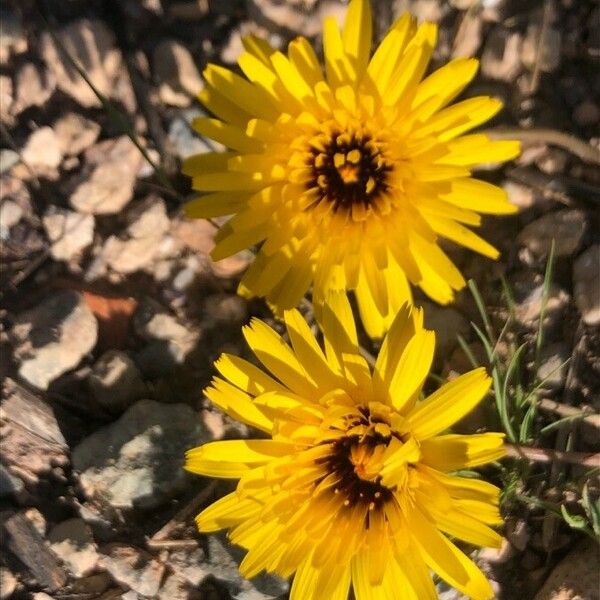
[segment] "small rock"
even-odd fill
[[[160,199],[151,199],[147,206],[134,222],[130,224],[127,231],[132,238],[140,238],[161,236],[169,230],[170,225],[170,221],[167,215],[166,207],[164,201]]]
[[[102,258],[114,271],[125,274],[134,272],[145,268],[152,264],[159,256],[169,255],[174,248],[172,248],[172,239],[163,235],[168,231],[170,223],[164,202],[160,199],[153,199],[147,208],[142,213],[127,229],[127,238],[123,239],[113,236],[108,238],[102,251]]]
[[[249,251],[242,251],[230,257],[217,261],[211,261],[210,266],[214,274],[218,277],[225,279],[233,278],[247,269],[248,265],[252,262],[254,255]]]
[[[16,116],[25,110],[33,106],[41,107],[45,105],[54,92],[56,85],[54,77],[48,72],[31,63],[25,63],[19,70],[15,78],[15,100],[11,107],[11,113]]]
[[[7,198],[0,206],[0,227],[2,232],[1,239],[8,239],[10,229],[20,221],[23,215],[23,210],[19,204]]]
[[[542,308],[542,303],[544,292],[542,283],[533,283],[525,281],[526,282],[517,282],[514,286],[516,304],[515,309],[515,315],[518,321],[524,326],[531,329],[537,329]],[[567,292],[555,284],[551,284],[548,291],[544,320],[544,328],[551,331],[559,322],[565,310],[569,306],[570,297]]]
[[[0,600],[6,600],[12,596],[16,589],[18,584],[18,579],[14,576],[12,572],[5,567],[1,566],[0,569]]]
[[[52,256],[57,260],[68,261],[77,256],[94,241],[94,217],[90,215],[83,215],[79,213],[58,207],[50,206],[43,218],[43,224],[51,244],[50,251]]]
[[[177,366],[184,364],[187,358],[196,345],[194,339],[187,341],[156,340],[146,345],[137,355],[135,359],[137,364],[145,378],[151,379],[168,376],[172,373]]]
[[[51,530],[48,539],[52,551],[61,559],[72,575],[78,578],[85,576],[92,572],[96,567],[99,557],[92,535],[91,531],[83,520],[79,518],[73,518],[60,523]]]
[[[205,17],[209,11],[209,0],[179,0],[181,1],[170,2],[168,8],[169,14],[172,18],[187,21],[199,20]]]
[[[4,399],[0,416],[2,431],[2,462],[12,475],[16,475],[27,486],[36,486],[42,478],[51,479],[53,474],[69,464],[67,456],[68,448],[53,411],[49,404],[30,391],[10,379],[6,379],[3,388]],[[17,484],[17,490],[22,489],[22,484]]]
[[[24,489],[23,481],[9,472],[4,465],[0,463],[0,498],[10,498],[8,497],[18,498],[23,493]]]
[[[173,40],[165,40],[156,47],[154,54],[154,74],[159,83],[159,96],[164,103],[169,105],[183,107],[189,106],[192,100],[204,86],[201,77],[190,53],[185,46]]]
[[[39,534],[41,538],[46,538],[47,523],[45,518],[39,510],[35,508],[30,508],[25,510],[24,515],[27,520],[32,524],[35,529]]]
[[[136,362],[146,377],[157,377],[167,375],[178,365],[183,364],[190,353],[196,346],[200,335],[199,331],[190,329],[181,324],[174,316],[168,313],[157,303],[147,299],[141,303],[134,317],[134,327],[137,334],[144,339],[153,342],[144,347],[136,358]]]
[[[542,30],[541,20],[534,19],[528,26],[521,53],[521,60],[527,68],[532,69],[538,67],[541,71],[549,73],[554,71],[560,66],[561,52],[561,44],[562,38],[560,30],[551,26]],[[543,37],[540,41],[543,32]]]
[[[172,120],[169,126],[168,133],[169,140],[175,149],[178,157],[185,159],[193,155],[206,153],[212,151],[215,145],[212,142],[198,136],[193,130],[191,126],[191,122],[195,117],[204,114],[195,108],[190,108]]]
[[[564,387],[568,369],[568,361],[570,354],[569,349],[563,342],[557,342],[544,347],[540,355],[540,363],[537,372],[537,379],[540,383],[541,389],[548,390],[558,390]]]
[[[207,321],[210,326],[220,326],[224,325],[232,327],[237,327],[247,319],[247,304],[240,296],[229,294],[214,294],[206,298],[204,306],[204,315]]]
[[[8,149],[2,149],[0,152],[0,174],[9,171],[12,167],[18,163],[20,159],[18,153],[12,150]],[[1,224],[4,225],[3,221]]]
[[[2,17],[0,20],[0,63],[3,64],[7,63],[11,55],[17,55],[26,52],[28,48],[27,38],[24,31],[21,18],[20,13],[12,8],[9,4],[5,3],[2,7]]]
[[[142,161],[142,157],[136,147],[126,135],[91,147],[86,155],[90,163],[97,163],[88,178],[77,187],[70,198],[71,205],[80,212],[91,214],[117,214],[132,200],[136,177]]]
[[[71,112],[60,117],[54,124],[54,131],[59,140],[60,145],[63,155],[68,156],[76,156],[94,144],[99,136],[101,128],[99,124],[76,113]]]
[[[204,600],[205,596],[201,591],[196,590],[185,580],[176,575],[169,575],[160,590],[158,596],[158,600]]]
[[[481,66],[482,74],[489,78],[509,82],[513,82],[520,72],[521,68],[520,56],[522,43],[521,35],[517,32],[511,31],[500,26],[496,26],[487,36],[481,60]]]
[[[515,556],[515,550],[509,541],[505,538],[503,538],[501,548],[484,548],[478,552],[478,560],[494,565],[498,565],[507,563],[512,558]]]
[[[186,581],[197,589],[205,579],[210,576],[210,572],[207,568],[205,552],[200,547],[193,550],[177,550],[169,554],[168,562],[175,574]]]
[[[450,0],[450,4],[455,8],[459,10],[463,10],[465,11],[472,7],[473,7],[479,4],[479,0]]]
[[[102,21],[96,20],[80,19],[65,26],[57,32],[57,36],[69,55],[80,64],[95,87],[103,94],[110,97],[114,90],[114,86],[121,64],[121,52],[116,48],[114,36]],[[100,107],[100,102],[90,87],[66,60],[50,34],[46,32],[41,37],[41,54],[49,69],[55,76],[58,87],[85,108]]]
[[[44,174],[48,171],[56,170],[60,165],[62,158],[62,154],[59,141],[54,132],[50,127],[45,126],[38,129],[31,134],[25,146],[22,151],[22,159],[27,164],[35,171]]]
[[[33,595],[32,600],[55,600],[54,598],[47,594],[43,592],[38,592]]]
[[[13,82],[11,77],[7,75],[0,75],[0,121],[11,127],[14,123],[15,119],[11,109],[14,99],[14,95]]]
[[[215,226],[205,219],[176,219],[173,224],[173,235],[187,248],[195,253],[207,255],[211,252],[215,245],[214,238],[216,231]]]
[[[134,507],[149,509],[159,506],[182,489],[187,478],[183,468],[185,450],[206,442],[208,437],[200,423],[199,417],[189,406],[181,404],[166,405],[150,400],[140,400],[130,408],[115,422],[97,431],[85,439],[73,450],[72,459],[74,469],[79,472],[80,485],[87,497],[116,509],[130,509]]]
[[[595,244],[590,247],[581,254],[575,261],[573,269],[573,280],[575,301],[584,321],[587,325],[594,326],[600,325],[600,244]]]
[[[102,549],[105,554],[101,559],[102,566],[108,571],[116,582],[143,596],[152,598],[156,597],[166,567],[147,553],[135,548],[119,544],[115,544]]]
[[[243,551],[227,542],[222,535],[209,535],[208,540],[208,559],[214,575],[226,585],[233,597],[237,600],[266,600],[265,596],[273,598],[284,594],[288,589],[288,583],[278,577],[264,573],[254,578],[251,582],[243,578],[239,572],[238,565],[244,555]]]
[[[173,277],[172,284],[174,290],[178,292],[185,292],[195,281],[199,273],[201,273],[205,270],[202,259],[195,255],[191,255],[184,260],[184,267]],[[170,276],[170,267],[164,278],[165,280]],[[159,275],[155,269],[155,279],[160,280]]]
[[[471,11],[464,14],[454,40],[452,54],[453,58],[464,57],[472,57],[477,55],[482,42],[482,21],[480,16],[476,11]],[[467,0],[470,2],[473,0]]]
[[[417,18],[419,22],[425,21],[439,23],[443,16],[442,3],[437,0],[412,0],[410,9],[413,15]]]
[[[96,345],[98,324],[93,314],[79,293],[69,290],[65,290],[52,295],[34,308],[19,315],[12,330],[12,335],[15,347],[15,356],[20,364],[19,374],[32,385],[45,390],[54,379],[78,365],[83,357]]]
[[[542,172],[552,175],[565,173],[566,168],[569,160],[569,156],[567,152],[558,148],[547,148],[546,151],[536,158],[535,162]]]
[[[517,237],[517,243],[525,247],[537,258],[543,258],[549,255],[553,239],[555,257],[568,257],[575,253],[580,245],[587,227],[585,215],[583,211],[575,209],[565,209],[546,214],[524,227]]]
[[[272,31],[289,34],[290,33],[300,34],[308,38],[316,36],[322,33],[322,22],[325,15],[335,17],[341,27],[343,23],[347,9],[334,0],[323,0],[319,2],[312,0],[304,0],[300,2],[281,2],[277,0],[246,0],[248,15],[250,19]]]
[[[160,240],[153,237],[138,238],[122,240],[115,236],[110,236],[106,241],[102,251],[102,257],[106,264],[112,269],[118,273],[125,274],[133,273],[143,269],[151,264],[154,260],[160,249],[158,245]]]
[[[436,337],[436,359],[439,360],[448,357],[457,344],[457,335],[466,336],[470,330],[469,324],[463,315],[455,309],[450,307],[442,307],[436,304],[427,301],[421,302],[425,317],[425,328],[435,331]]]
[[[75,580],[71,587],[71,593],[76,596],[88,595],[92,598],[101,598],[101,595],[112,585],[112,580],[109,574],[105,572],[97,573]]]
[[[573,110],[573,120],[581,127],[587,127],[595,125],[600,119],[600,107],[596,103],[589,99],[586,99]]]
[[[598,571],[597,567],[599,558],[597,543],[582,541],[556,566],[542,587],[536,595],[534,600],[571,600],[598,599]]]
[[[507,180],[502,185],[502,187],[508,195],[508,199],[510,203],[522,210],[524,210],[533,206],[535,202],[535,194],[531,187]]]
[[[124,410],[145,393],[145,387],[135,363],[131,360],[127,354],[117,350],[109,350],[98,359],[88,379],[91,390],[100,405],[111,412]]]
[[[154,301],[149,299],[145,299],[140,304],[134,316],[134,327],[138,335],[144,339],[149,340],[182,340],[187,338],[190,334],[189,329],[180,324],[176,318],[167,312],[161,305]]]

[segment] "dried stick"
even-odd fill
[[[600,467],[600,453],[561,452],[561,451],[543,448],[535,448],[506,443],[505,447],[508,456],[518,458],[524,458],[534,462],[546,463],[555,462],[555,461],[589,467]]]
[[[503,140],[516,139],[527,145],[533,145],[543,143],[554,145],[564,148],[584,161],[593,164],[600,164],[600,150],[595,148],[586,142],[572,135],[560,131],[547,128],[537,128],[525,130],[519,128],[499,127],[486,130],[485,132],[491,139],[498,140]]]

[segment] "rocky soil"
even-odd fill
[[[222,536],[198,535],[192,516],[231,487],[187,475],[181,469],[185,449],[212,440],[250,433],[211,406],[200,392],[212,376],[212,363],[223,350],[248,357],[239,329],[253,314],[270,319],[263,302],[246,302],[235,295],[237,281],[252,257],[246,252],[216,263],[209,258],[215,229],[208,222],[185,220],[181,202],[190,196],[189,182],[177,173],[182,159],[214,147],[191,132],[190,121],[204,111],[193,98],[202,87],[200,71],[210,61],[233,66],[244,34],[259,34],[280,48],[296,35],[310,35],[318,46],[322,15],[344,16],[344,5],[336,0],[39,0],[6,1],[1,9],[0,62],[0,198],[2,383],[0,489],[0,600],[221,600],[263,600],[286,596],[287,583],[265,575],[250,583],[237,574],[240,553]],[[543,380],[541,398],[576,411],[600,411],[600,78],[600,6],[592,0],[374,0],[379,35],[403,9],[441,24],[435,66],[455,56],[481,57],[481,72],[468,94],[485,93],[504,98],[506,109],[491,125],[528,129],[522,157],[501,170],[483,168],[479,176],[504,186],[519,214],[485,221],[484,234],[503,251],[497,263],[451,248],[450,252],[467,276],[476,279],[497,332],[510,316],[504,287],[512,290],[512,318],[497,352],[510,361],[511,344],[526,341],[521,377],[525,383]],[[494,581],[499,599],[598,599],[591,563],[597,565],[597,546],[547,508],[549,502],[581,514],[581,485],[594,497],[598,489],[580,464],[534,463],[518,492],[540,499],[540,505],[512,502],[506,505],[505,544],[500,551],[483,551],[478,559]],[[456,339],[459,333],[475,356],[484,361],[483,349],[469,322],[481,323],[473,297],[465,290],[450,309],[426,303],[427,324],[438,332],[437,372],[446,378],[471,367]],[[598,428],[576,419],[546,430],[562,413],[537,412],[529,444],[560,451],[587,453],[599,451]],[[496,424],[485,410],[463,423],[466,431]],[[555,261],[552,282],[546,298],[542,280],[553,240]],[[147,157],[162,168],[159,176],[126,134],[134,131]],[[535,338],[541,328],[545,341],[536,359]],[[61,48],[80,64],[88,81],[82,78]],[[580,140],[557,138],[545,130],[559,130]],[[111,103],[103,107],[92,86]],[[458,598],[440,586],[441,598]]]

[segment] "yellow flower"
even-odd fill
[[[182,170],[193,178],[193,188],[207,193],[187,205],[187,214],[193,218],[235,214],[219,231],[212,257],[217,260],[262,242],[257,258],[243,278],[239,292],[246,296],[264,296],[278,311],[295,307],[312,284],[314,301],[320,306],[327,290],[354,289],[364,326],[371,337],[379,337],[387,330],[400,307],[411,298],[410,281],[439,303],[447,304],[466,283],[458,269],[437,244],[441,236],[494,259],[499,252],[465,226],[479,226],[482,213],[514,213],[502,189],[470,177],[474,164],[509,160],[519,153],[518,141],[491,141],[485,134],[461,135],[495,116],[502,103],[491,97],[476,97],[448,106],[476,75],[478,60],[458,58],[422,80],[435,45],[437,29],[433,23],[417,24],[407,13],[395,23],[371,58],[372,18],[369,0],[351,0],[343,33],[332,18],[325,20],[323,35],[325,62],[324,73],[308,40],[299,37],[290,43],[287,55],[252,36],[244,40],[245,51],[237,61],[247,80],[219,66],[209,65],[204,73],[206,85],[199,98],[215,118],[198,118],[193,126],[201,134],[223,144],[229,151],[195,156],[186,161]]]
[[[230,540],[248,551],[239,569],[249,579],[264,570],[288,577],[295,573],[290,600],[346,600],[351,585],[357,600],[411,599],[424,600],[437,598],[428,568],[471,598],[485,600],[493,595],[488,581],[476,565],[443,534],[480,546],[498,546],[502,538],[488,526],[500,523],[498,488],[484,481],[452,475],[452,471],[474,467],[503,457],[503,434],[456,435],[444,432],[482,400],[491,383],[483,369],[476,369],[446,384],[422,402],[418,400],[434,354],[434,333],[423,329],[422,310],[403,306],[393,323],[372,371],[359,351],[354,319],[345,293],[331,293],[322,311],[323,352],[298,310],[284,312],[291,347],[265,323],[255,320],[243,330],[248,344],[269,373],[238,357],[224,354],[215,365],[225,379],[215,378],[205,395],[230,415],[266,433],[269,439],[215,441],[188,451],[186,469],[205,476],[240,479],[236,490],[208,507],[196,519],[203,533],[228,528]]]

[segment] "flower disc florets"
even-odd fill
[[[384,143],[372,138],[368,133],[342,133],[335,129],[329,134],[322,134],[315,137],[310,146],[310,155],[307,162],[311,172],[311,177],[305,186],[309,203],[304,210],[311,210],[324,203],[323,210],[343,211],[357,218],[361,215],[365,215],[370,207],[381,210],[384,203],[382,197],[389,189],[388,176],[393,167],[385,160]]]
[[[255,320],[244,331],[248,343],[268,373],[237,357],[224,354],[215,365],[224,378],[216,378],[205,394],[227,413],[265,432],[270,439],[230,440],[210,443],[188,452],[187,469],[203,475],[240,479],[235,491],[204,510],[196,520],[202,532],[228,528],[230,540],[248,551],[239,568],[247,578],[266,570],[294,578],[290,600],[346,600],[351,585],[357,600],[432,600],[437,597],[428,569],[432,569],[452,586],[478,600],[491,598],[491,587],[474,563],[443,534],[477,545],[498,546],[502,538],[489,526],[500,523],[497,488],[483,481],[451,475],[453,471],[474,467],[500,458],[504,454],[502,434],[457,435],[441,433],[471,410],[485,396],[491,382],[483,369],[476,369],[443,386],[423,401],[418,400],[433,357],[434,334],[423,329],[422,312],[404,307],[394,321],[372,371],[359,351],[352,313],[345,294],[333,294],[323,306],[321,325],[325,349],[320,348],[308,325],[295,309],[284,314],[290,345],[263,323]]]

